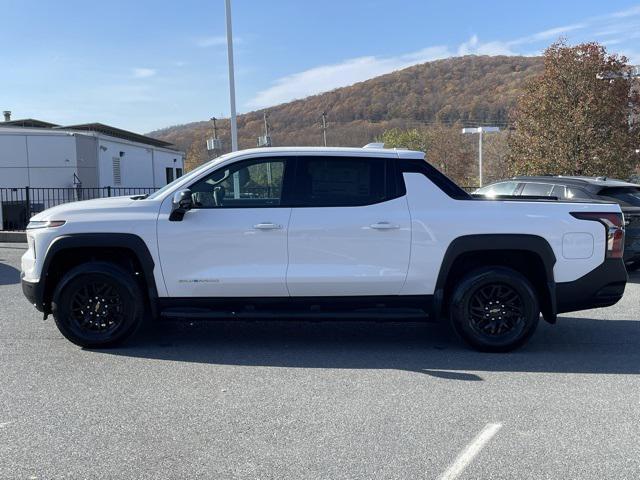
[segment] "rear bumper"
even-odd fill
[[[623,295],[628,277],[623,259],[606,259],[600,266],[577,280],[570,282],[556,283],[556,289],[557,309],[559,313],[611,306],[619,301]]]

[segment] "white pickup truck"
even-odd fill
[[[133,334],[145,316],[156,318],[321,319],[448,319],[458,334],[475,349],[504,352],[522,344],[533,334],[541,313],[545,320],[554,324],[558,313],[612,305],[622,297],[628,276],[623,265],[624,221],[618,204],[472,198],[425,160],[422,152],[376,148],[273,148],[247,150],[225,155],[198,168],[151,195],[90,200],[53,207],[31,218],[27,233],[29,247],[22,259],[23,294],[46,316],[52,313],[62,334],[76,344],[93,348],[117,345]]]

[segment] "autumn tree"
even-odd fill
[[[638,127],[629,125],[629,118],[638,112],[638,94],[631,94],[632,80],[625,79],[605,80],[597,79],[600,74],[622,71],[626,66],[627,58],[608,54],[604,47],[596,43],[588,43],[570,47],[560,41],[550,46],[544,53],[544,70],[542,74],[528,83],[516,106],[513,117],[515,130],[509,138],[510,153],[508,159],[510,174],[556,174],[598,176],[602,175],[625,178],[635,169],[637,161],[634,151],[638,143]]]
[[[461,133],[462,125],[458,124],[451,126],[439,124],[426,127],[407,129],[389,129],[380,138],[387,148],[403,148],[425,152],[427,161],[458,183],[463,186],[474,186],[477,182],[477,168],[475,160],[477,156],[477,151],[474,144]]]

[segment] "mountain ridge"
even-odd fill
[[[517,56],[464,56],[433,61],[413,66],[350,85],[264,109],[238,115],[238,136],[240,148],[254,147],[258,136],[263,134],[263,112],[267,112],[274,145],[320,145],[322,141],[320,119],[323,111],[327,113],[328,129],[328,144],[336,146],[361,146],[375,139],[387,129],[417,127],[435,123],[473,125],[491,124],[506,127],[509,122],[509,114],[526,81],[542,72],[542,58]],[[198,164],[208,158],[204,140],[212,135],[212,124],[207,120],[163,128],[149,133],[152,137],[171,142],[188,153],[189,163]],[[230,145],[229,119],[218,121],[219,135],[227,149]]]

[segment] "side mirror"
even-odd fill
[[[172,209],[169,218],[170,221],[182,221],[186,212],[193,207],[192,192],[188,189],[187,189],[176,192],[174,195],[172,203]]]

